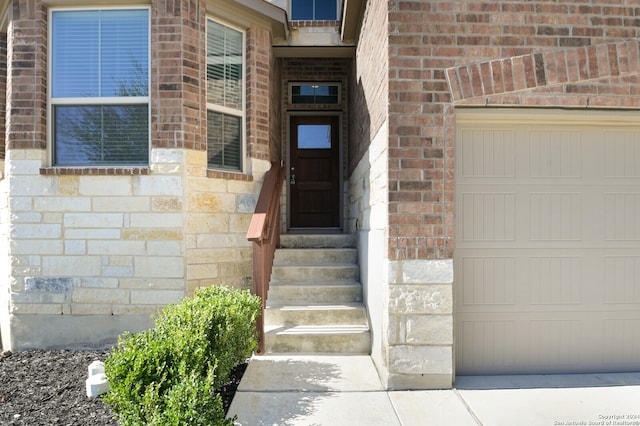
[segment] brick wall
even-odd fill
[[[7,46],[7,65],[11,71],[7,77],[7,93],[6,97],[7,109],[11,111],[11,120],[6,122],[6,149],[17,148],[29,148],[46,149],[46,91],[47,57],[46,43],[47,31],[47,12],[42,2],[29,0],[15,0],[9,10],[11,22],[12,33]]]
[[[279,161],[283,159],[282,152],[282,147],[285,143],[284,135],[287,134],[282,132],[282,110],[281,105],[282,87],[282,82],[280,78],[270,78],[269,85],[270,94],[269,105],[269,148],[271,161]],[[281,61],[271,54],[270,59],[271,76],[281,76]]]
[[[151,82],[152,146],[164,148],[186,148],[206,151],[206,66],[202,59],[206,52],[206,33],[205,6],[198,0],[154,0],[152,4],[151,23],[152,27],[151,52]]]
[[[392,259],[428,259],[451,258],[454,244],[453,184],[455,125],[455,105],[508,105],[582,107],[638,107],[639,82],[637,69],[625,68],[635,51],[632,43],[615,44],[638,36],[640,7],[630,3],[621,5],[595,0],[590,2],[506,1],[485,2],[481,1],[452,2],[448,1],[389,1],[390,112],[389,165],[390,232],[388,256]]]
[[[248,155],[253,158],[264,160],[270,160],[270,145],[271,131],[270,114],[273,108],[270,108],[271,94],[271,75],[270,71],[271,63],[271,40],[269,30],[254,24],[247,30],[247,62],[246,66],[247,74],[247,89],[246,93],[247,105],[246,117],[247,125],[247,143]]]
[[[351,95],[349,153],[349,174],[351,174],[365,153],[374,137],[387,118],[389,90],[388,79],[388,55],[384,54],[388,49],[388,37],[387,6],[385,2],[368,2],[363,17],[362,32],[358,41],[356,55],[351,74],[350,89]]]

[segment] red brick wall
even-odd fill
[[[10,112],[10,116],[6,123],[6,149],[25,148],[46,149],[46,92],[47,58],[46,42],[47,32],[47,11],[40,1],[26,0],[14,0],[9,11],[11,22],[7,46],[7,66],[11,71],[7,77],[6,109]]]
[[[206,6],[199,0],[153,0],[151,4],[151,138],[153,147],[206,150],[206,67],[204,59],[206,54]],[[40,0],[14,0],[10,13],[12,22],[6,52],[6,63],[11,71],[7,83],[7,110],[12,111],[6,126],[7,147],[46,149],[46,124],[47,50],[47,10]],[[269,140],[274,139],[269,106],[273,94],[270,87],[271,63],[271,44],[269,32],[262,27],[252,26],[247,32],[247,138],[249,155],[256,158],[270,159]],[[4,142],[0,147],[0,155],[4,155]],[[0,57],[4,53],[0,45]],[[0,86],[4,83],[0,77]]]
[[[281,78],[277,77],[281,75],[281,61],[272,54],[270,57],[270,89],[269,110],[268,108],[270,123],[270,140],[269,144],[270,150],[270,161],[279,161],[283,159],[282,152],[282,147],[285,141],[282,131],[282,110],[281,106],[282,86]]]
[[[389,258],[452,258],[454,243],[454,179],[455,105],[510,105],[580,107],[640,107],[638,69],[632,65],[636,42],[614,44],[640,35],[640,6],[630,2],[623,6],[609,0],[575,1],[444,1],[389,1],[389,68],[390,76],[389,117],[390,127],[389,150],[389,203],[390,223]]]
[[[363,17],[362,30],[360,34],[357,46],[356,59],[353,64],[350,92],[351,93],[349,153],[349,175],[352,172],[367,150],[371,141],[387,118],[388,112],[388,57],[385,53],[388,49],[388,38],[387,5],[385,1],[367,2]]]
[[[166,148],[183,148],[201,150],[206,150],[206,67],[203,59],[206,53],[206,13],[205,6],[198,0],[153,0],[151,6],[151,115],[152,119],[151,132],[152,146]]]
[[[247,101],[246,118],[246,127],[247,147],[249,156],[257,159],[270,160],[270,150],[271,128],[270,118],[271,84],[271,40],[269,31],[253,24],[247,32],[247,48],[246,61],[247,83],[246,97]]]

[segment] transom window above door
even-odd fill
[[[338,0],[291,0],[291,20],[337,20],[337,9]]]
[[[316,82],[310,83],[304,82],[306,83],[289,83],[289,103],[299,105],[307,104],[308,105],[336,105],[341,103],[341,98],[340,93],[341,85],[338,83],[320,83]]]

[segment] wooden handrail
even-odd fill
[[[256,324],[258,335],[258,346],[257,353],[261,354],[265,352],[264,316],[275,250],[279,244],[280,199],[285,173],[284,165],[278,162],[272,162],[271,168],[265,176],[263,184],[247,234],[247,239],[253,243],[253,293],[261,298],[262,303],[261,312]]]

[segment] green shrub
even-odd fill
[[[117,346],[105,362],[105,371],[110,383],[110,390],[104,398],[123,425],[232,425],[233,421],[224,419],[223,402],[215,392],[228,381],[231,370],[246,359],[256,347],[255,321],[260,312],[260,300],[248,292],[220,287],[212,287],[198,290],[193,297],[165,308],[155,318],[155,328],[136,334],[125,333],[120,339]]]

